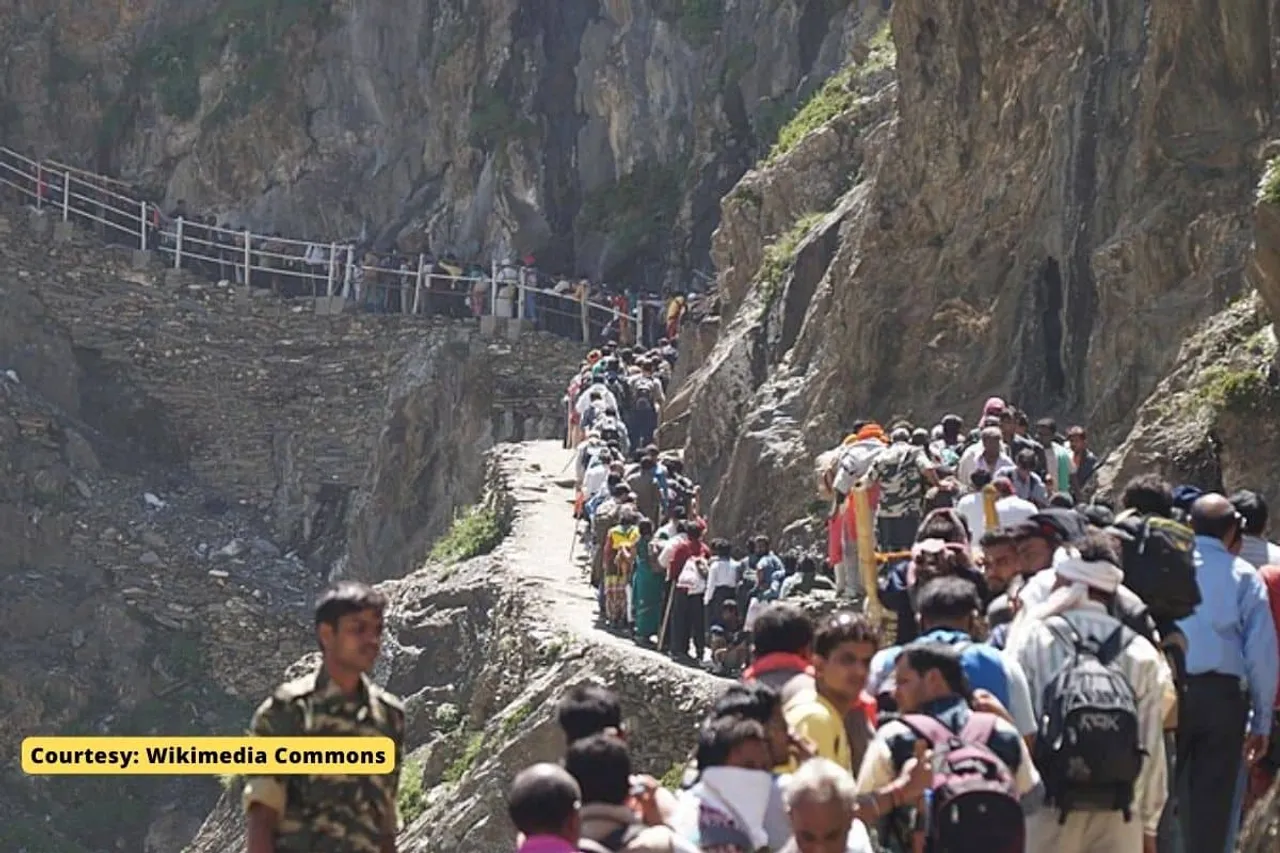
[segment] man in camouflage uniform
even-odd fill
[[[316,672],[281,685],[254,713],[250,733],[259,736],[386,736],[393,740],[396,752],[395,771],[381,775],[293,775],[253,777],[247,780],[243,796],[248,822],[248,853],[394,853],[398,822],[396,801],[405,726],[404,708],[397,698],[373,684],[367,675],[379,655],[386,598],[365,584],[343,580],[323,592],[314,612],[317,636],[324,658]]]
[[[869,481],[879,483],[881,490],[880,499],[876,511],[876,536],[878,549],[881,553],[909,549],[913,543],[920,524],[924,498],[928,486],[938,484],[936,470],[925,449],[911,443],[911,430],[900,423],[891,432],[891,446],[880,452],[872,463],[867,476]]]

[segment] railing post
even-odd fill
[[[336,241],[330,244],[328,257],[327,272],[327,297],[333,298],[335,290],[336,249]]]
[[[140,202],[140,247],[141,251],[147,251],[148,210],[148,205],[145,200]]]
[[[635,308],[635,340],[634,342],[637,347],[644,347],[644,322],[643,318],[644,312],[644,304],[643,297],[637,293]]]
[[[180,269],[181,263],[183,243],[184,223],[184,217],[180,216],[176,218],[176,222],[174,264],[174,270]]]
[[[523,268],[519,271],[518,285],[516,291],[517,304],[516,307],[516,318],[522,322],[525,316],[525,301],[526,297],[525,278],[525,272]]]
[[[415,285],[412,312],[415,316],[419,313],[423,286],[423,280],[425,268],[425,256],[420,251],[415,279]]]
[[[252,244],[252,235],[248,228],[243,230],[244,252],[243,263],[244,261],[244,283],[247,289],[249,287],[251,278]]]
[[[44,180],[43,175],[43,168],[41,163],[36,164],[35,186],[36,206],[37,210],[42,209],[43,185]]]
[[[64,171],[64,181],[62,205],[62,217],[64,222],[69,221],[70,193],[70,189],[71,173],[68,171]]]
[[[496,259],[491,261],[490,294],[489,314],[496,317],[497,297],[498,282],[497,282],[498,264]]]

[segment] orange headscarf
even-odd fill
[[[863,426],[853,437],[855,441],[863,441],[873,439],[888,444],[888,438],[880,425],[874,422],[872,422]]]

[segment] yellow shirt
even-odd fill
[[[831,760],[853,773],[851,751],[843,715],[825,698],[815,692],[808,692],[795,696],[784,708],[784,715],[788,724],[797,735],[806,738],[814,744],[818,756]]]

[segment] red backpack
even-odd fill
[[[1025,842],[1025,823],[1013,772],[987,745],[999,718],[991,714],[974,712],[959,733],[953,732],[933,717],[911,714],[902,716],[901,721],[929,743],[933,751],[934,777],[931,808],[925,822],[926,850],[930,853],[1023,853]]]

